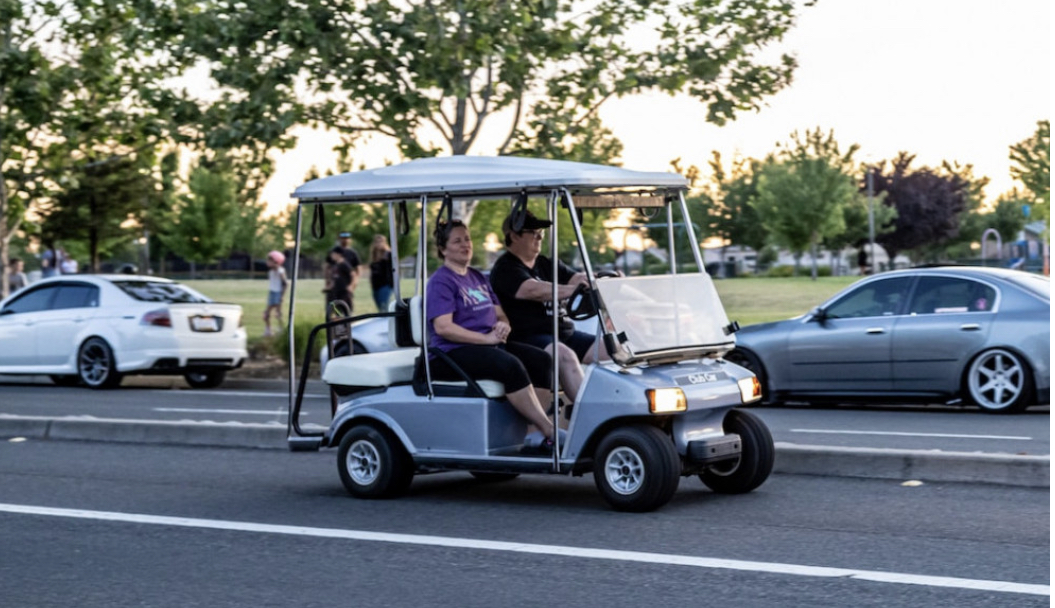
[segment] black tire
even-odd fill
[[[222,384],[226,376],[226,370],[215,370],[217,371],[197,372],[189,372],[184,375],[184,379],[192,388],[199,389],[205,389],[216,388]]]
[[[388,498],[397,496],[405,492],[413,477],[413,461],[400,442],[388,432],[364,424],[353,428],[342,438],[338,453],[338,468],[341,480],[348,492],[357,498]]]
[[[754,373],[758,379],[761,386],[762,395],[760,400],[745,405],[749,407],[756,405],[776,405],[768,386],[768,378],[763,364],[758,356],[752,352],[741,348],[735,348],[723,357],[728,361],[738,365]]]
[[[507,473],[485,472],[473,471],[469,473],[476,479],[485,483],[493,483],[509,481],[517,478],[520,475],[516,473]]]
[[[49,378],[55,385],[65,387],[73,387],[78,386],[82,383],[78,375],[50,375]]]
[[[594,455],[594,477],[596,485],[602,496],[616,511],[647,512],[663,506],[672,498],[680,482],[681,460],[671,439],[658,428],[646,424],[614,429],[601,441]]]
[[[775,449],[771,434],[766,426],[755,414],[739,409],[733,409],[727,414],[723,424],[725,432],[738,434],[741,439],[741,455],[737,460],[715,464],[699,475],[702,482],[714,492],[725,494],[736,494],[750,492],[764,483],[772,471],[775,457]]]
[[[93,337],[86,340],[80,347],[77,358],[78,376],[81,382],[92,389],[107,389],[116,387],[120,384],[122,377],[117,370],[116,361],[111,347],[106,341],[98,337]]]
[[[1031,402],[1033,397],[1031,370],[1022,357],[1008,350],[998,348],[984,351],[972,360],[966,371],[964,380],[966,391],[971,401],[985,412],[1002,414],[1022,412]]]

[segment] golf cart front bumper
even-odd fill
[[[686,459],[694,464],[709,464],[737,458],[741,452],[741,437],[737,434],[733,433],[724,436],[690,441],[687,446]]]

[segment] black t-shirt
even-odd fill
[[[352,299],[348,288],[352,281],[352,268],[344,262],[331,266],[332,287],[326,296],[329,301],[341,300],[344,301],[351,307],[352,303]]]
[[[371,288],[376,291],[383,286],[394,287],[392,272],[392,264],[391,253],[387,253],[384,257],[370,264],[370,273]]]
[[[533,268],[529,268],[513,254],[505,252],[495,263],[490,272],[490,281],[504,311],[509,319],[512,331],[509,339],[518,340],[519,336],[537,334],[552,334],[552,302],[541,302],[523,299],[518,299],[514,296],[524,281],[534,278],[541,281],[552,282],[552,261],[543,255],[537,257]],[[558,284],[567,284],[575,274],[574,270],[558,260]],[[558,312],[560,316],[560,334],[565,335],[574,331],[574,324],[567,317],[562,303]]]
[[[351,248],[343,248],[342,254],[349,265],[352,271],[358,272],[358,269],[361,264],[360,258],[355,250]]]

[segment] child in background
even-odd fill
[[[285,255],[278,251],[271,251],[267,256],[266,262],[269,270],[268,275],[269,287],[267,303],[263,316],[265,327],[264,336],[272,336],[270,320],[272,310],[280,328],[282,315],[281,306],[288,281],[283,265],[285,261]]]

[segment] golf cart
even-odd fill
[[[296,256],[299,260],[304,210],[313,210],[317,227],[322,206],[341,204],[387,204],[392,246],[396,246],[415,216],[418,224],[415,294],[403,294],[396,269],[396,300],[391,310],[320,324],[311,331],[299,375],[293,354],[294,298],[289,299],[290,389],[288,444],[293,451],[336,447],[339,476],[350,494],[363,498],[391,497],[406,491],[414,475],[459,470],[485,480],[511,479],[520,474],[592,475],[603,498],[616,510],[649,511],[668,503],[683,476],[698,476],[706,486],[719,493],[745,493],[759,487],[772,472],[774,441],[761,419],[737,406],[760,399],[761,387],[752,372],[721,358],[735,346],[736,323],[730,323],[704,266],[698,247],[691,247],[692,260],[677,260],[673,225],[682,221],[691,243],[696,243],[683,194],[689,184],[681,175],[571,162],[509,157],[458,157],[418,159],[399,165],[314,179],[293,192],[298,201]],[[526,214],[529,201],[542,204],[553,223],[548,255],[556,269],[559,215],[568,218],[588,279],[566,303],[568,315],[579,320],[597,315],[597,363],[588,364],[578,395],[563,396],[574,405],[570,409],[555,389],[550,411],[568,432],[548,456],[522,449],[528,424],[504,398],[502,383],[463,374],[462,381],[436,380],[431,371],[427,333],[426,287],[432,212],[449,217],[452,203],[461,199],[503,205],[502,213],[512,212],[514,230]],[[633,276],[595,272],[582,233],[582,212],[608,212],[614,209],[641,209],[666,222],[669,260],[666,274]],[[332,393],[327,426],[302,424],[304,393],[315,339],[338,325],[370,316],[387,317],[392,350],[332,357],[321,374]],[[297,271],[294,265],[291,293],[296,291]],[[554,361],[555,387],[560,369]],[[553,315],[554,337],[559,323]]]

